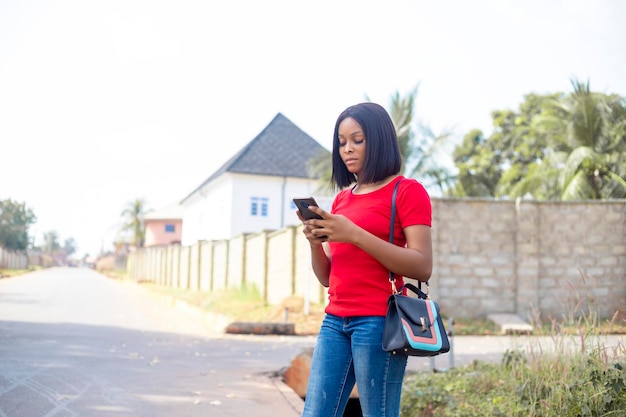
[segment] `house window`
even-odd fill
[[[251,210],[250,212],[252,216],[257,216],[268,217],[268,207],[269,199],[262,197],[251,197]]]
[[[175,231],[175,225],[173,224],[165,224],[165,232],[168,233],[174,233]]]

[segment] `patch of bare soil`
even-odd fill
[[[301,297],[290,297],[283,300],[280,304],[273,307],[265,320],[271,322],[281,322],[294,323],[296,334],[301,335],[314,335],[318,334],[324,315],[324,306],[317,304],[310,304],[305,312],[305,300]]]

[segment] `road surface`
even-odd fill
[[[247,416],[270,417],[299,415],[298,404],[284,400],[279,403],[274,399],[281,394],[276,378],[268,378],[290,364],[291,358],[305,346],[312,346],[315,339],[298,337],[227,337],[208,322],[184,314],[137,284],[108,278],[89,269],[69,268],[54,268],[11,278],[0,279],[0,417],[120,417]]]
[[[316,337],[227,335],[223,333],[224,324],[193,309],[182,309],[136,283],[108,278],[89,269],[55,268],[0,280],[0,417],[298,417],[304,403],[279,377],[295,356],[314,345]],[[521,349],[544,353],[581,349],[580,338],[493,336],[453,336],[451,353],[434,358],[409,358],[407,371],[445,370],[451,366],[463,366],[475,360],[497,363],[508,349]],[[624,352],[624,335],[585,339],[586,350],[597,345]]]

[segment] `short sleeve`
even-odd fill
[[[408,178],[403,180],[399,188],[396,203],[397,214],[402,228],[414,225],[421,225],[432,226],[432,209],[430,197],[424,186],[415,179]]]

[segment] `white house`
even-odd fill
[[[314,194],[319,185],[318,179],[310,176],[307,171],[307,162],[321,154],[330,159],[330,152],[279,112],[265,129],[191,193],[180,202],[183,207],[183,223],[182,246],[191,245],[200,240],[217,240],[228,239],[244,233],[255,233],[266,230],[275,230],[298,223],[292,198],[314,196],[320,205],[325,209],[329,208],[332,198]]]

